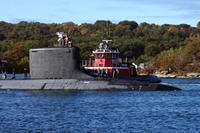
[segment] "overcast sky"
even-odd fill
[[[197,22],[200,21],[200,0],[0,0],[0,21],[5,21],[9,22],[16,23],[20,21],[34,21],[48,23],[60,23],[72,21],[78,24],[85,23],[92,23],[98,20],[110,20],[114,23],[124,20],[134,20],[139,23],[144,22],[159,24],[180,24],[184,23],[196,26]]]

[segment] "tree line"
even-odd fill
[[[128,59],[128,62],[144,63],[148,64],[146,69],[160,71],[166,70],[177,73],[192,72],[200,72],[200,22],[198,22],[196,28],[186,24],[173,25],[169,24],[160,25],[150,24],[144,22],[139,24],[134,21],[122,21],[116,24],[110,21],[98,20],[94,24],[86,23],[78,25],[72,22],[69,22],[60,24],[54,23],[48,24],[36,22],[27,22],[23,21],[16,24],[8,23],[0,20],[0,60],[7,60],[7,65],[6,67],[10,72],[14,67],[17,72],[21,72],[25,68],[29,68],[29,49],[33,48],[52,47],[57,45],[57,37],[55,33],[59,31],[63,31],[72,37],[73,43],[81,49],[81,59],[89,59],[92,51],[97,47],[99,42],[103,39],[112,39],[113,41],[110,47],[119,49],[121,53],[121,57],[124,59]]]

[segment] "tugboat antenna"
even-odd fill
[[[107,32],[107,36],[110,40],[110,30],[109,19],[107,22],[107,28],[108,28]]]

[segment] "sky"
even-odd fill
[[[93,23],[97,20],[109,20],[115,23],[125,20],[135,21],[138,23],[144,22],[158,24],[160,25],[165,24],[188,24],[195,27],[200,19],[200,0],[0,0],[0,21],[4,21],[13,23],[17,23],[21,21],[35,22],[50,23],[58,23],[73,22],[77,24],[86,23]]]

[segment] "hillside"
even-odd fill
[[[145,62],[147,66],[146,70],[150,72],[155,71],[168,71],[181,74],[188,72],[200,72],[200,23],[199,21],[196,28],[186,24],[174,25],[167,24],[159,25],[144,23],[139,24],[134,21],[122,21],[117,24],[115,24],[109,21],[100,20],[92,24],[85,23],[80,25],[75,24],[71,22],[59,24],[54,23],[50,24],[46,24],[37,22],[22,22],[15,24],[0,21],[0,60],[7,60],[8,63],[6,67],[7,71],[11,71],[14,67],[17,72],[21,72],[24,68],[28,68],[28,51],[30,48],[51,47],[57,44],[57,37],[55,33],[58,31],[63,31],[72,36],[73,44],[81,48],[81,55],[83,59],[88,59],[92,50],[96,48],[100,40],[110,37],[115,42],[110,46],[120,49],[122,58],[127,58],[129,62],[135,61],[137,64]]]

